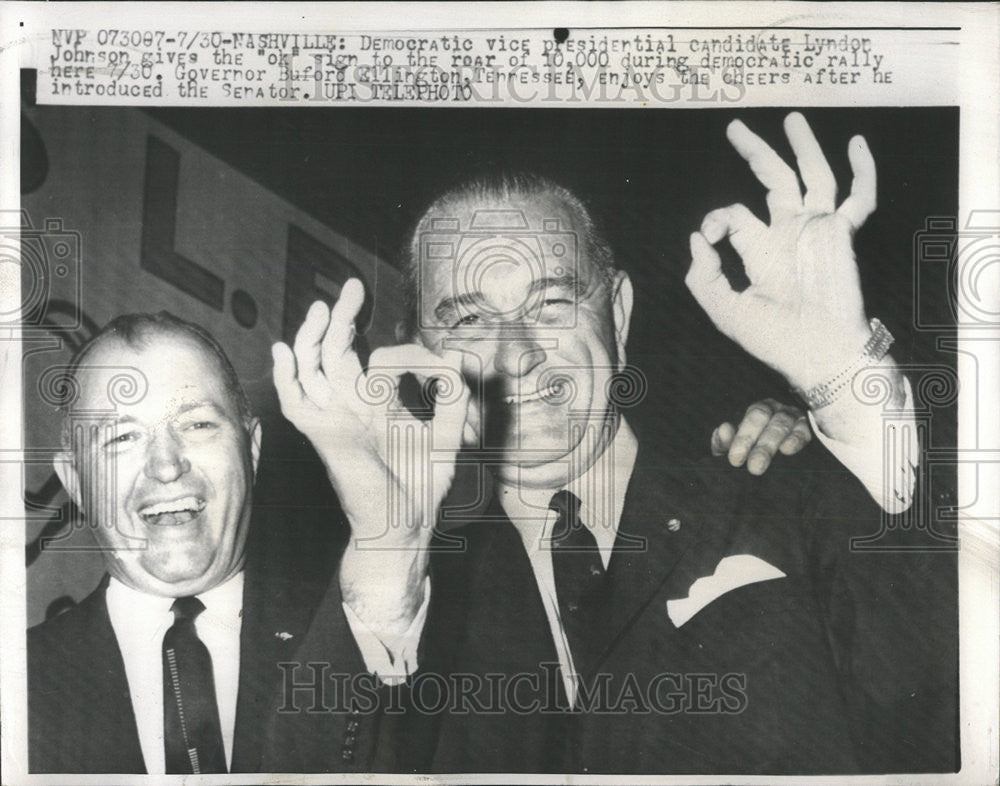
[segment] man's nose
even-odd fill
[[[190,470],[190,464],[184,453],[184,449],[180,440],[172,433],[166,431],[153,437],[149,444],[145,469],[146,476],[164,483],[172,482]]]
[[[546,353],[529,330],[521,322],[503,326],[499,332],[493,360],[494,367],[497,372],[512,377],[521,377],[526,375],[546,360]]]

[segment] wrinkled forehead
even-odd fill
[[[223,373],[214,354],[191,337],[167,332],[153,332],[130,344],[119,336],[109,336],[103,339],[84,356],[75,372],[75,386],[70,411],[118,411],[140,406],[166,410],[182,401],[202,400],[227,408],[233,405],[226,390]]]
[[[585,243],[580,220],[569,207],[556,197],[541,195],[528,196],[513,194],[504,199],[484,198],[447,202],[431,210],[421,222],[415,239],[414,258],[419,268],[416,277],[421,287],[420,300],[423,308],[432,307],[443,297],[454,297],[495,287],[514,289],[530,285],[532,281],[544,278],[575,278],[586,284],[595,271],[584,253]]]

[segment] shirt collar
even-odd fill
[[[146,593],[129,586],[112,576],[109,581],[106,598],[110,615],[113,621],[126,621],[131,628],[157,629],[166,621],[168,625],[172,622],[171,606],[175,598]],[[242,605],[244,573],[240,571],[222,584],[197,595],[207,608],[203,615],[213,618],[239,615]]]
[[[224,583],[198,595],[198,597],[206,607],[205,615],[214,616],[230,616],[234,613],[238,615],[242,607],[244,580],[244,572],[240,571]]]
[[[613,440],[588,470],[563,487],[574,493],[581,501],[579,514],[582,523],[591,530],[606,564],[612,551],[624,505],[626,490],[634,468],[638,447],[637,438],[623,417]],[[497,492],[501,506],[521,535],[529,554],[537,550],[544,536],[544,526],[549,514],[549,504],[553,494],[562,489],[531,489],[498,483]]]

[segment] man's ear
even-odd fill
[[[251,450],[253,473],[255,478],[259,462],[261,448],[262,430],[260,419],[256,417],[251,417],[247,424]]]
[[[633,287],[627,272],[619,269],[613,278],[612,305],[619,370],[623,369],[626,363],[626,357],[625,348],[628,338],[634,298]]]
[[[53,458],[53,467],[63,486],[75,504],[82,510],[81,484],[79,474],[77,470],[70,451],[61,451]]]

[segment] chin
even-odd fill
[[[526,485],[539,485],[543,487],[561,485],[565,482],[569,469],[567,454],[563,450],[555,453],[545,455],[535,452],[520,457],[514,456],[505,458],[505,462],[498,470],[499,477],[509,483],[520,483]]]
[[[189,585],[193,583],[208,583],[212,580],[213,565],[210,560],[205,560],[203,554],[198,554],[199,559],[185,559],[183,555],[171,555],[171,559],[150,567],[148,573],[161,582],[174,585]]]
[[[570,453],[567,449],[565,443],[553,444],[549,442],[540,443],[532,440],[527,440],[517,445],[507,445],[504,451],[504,459],[507,464],[526,468],[544,465],[566,459]]]

